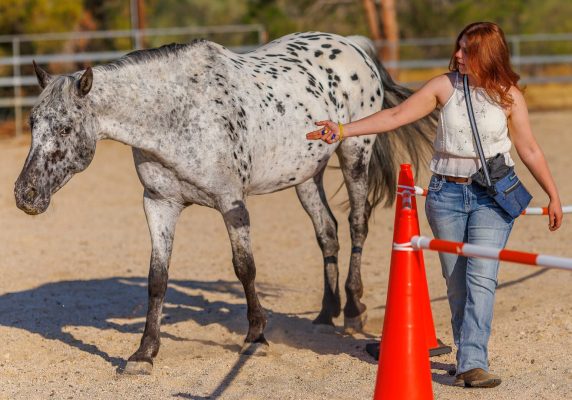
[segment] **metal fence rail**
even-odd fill
[[[179,27],[158,29],[107,31],[75,32],[17,35],[0,35],[0,45],[10,43],[12,51],[12,57],[0,57],[0,66],[12,66],[12,76],[0,76],[0,88],[13,87],[13,97],[0,97],[0,108],[14,108],[14,114],[16,135],[20,135],[23,129],[22,118],[23,108],[32,106],[36,100],[36,96],[23,96],[22,88],[28,86],[35,86],[37,82],[35,76],[22,76],[21,65],[30,65],[34,59],[38,64],[76,62],[104,62],[116,59],[127,53],[140,47],[142,37],[152,38],[174,36],[182,36],[191,37],[213,35],[227,35],[231,37],[235,35],[252,33],[257,39],[249,46],[231,47],[232,50],[239,52],[246,52],[259,46],[267,41],[267,33],[263,25],[256,24],[251,25],[236,25],[193,27]],[[75,53],[45,54],[34,55],[21,53],[22,44],[49,41],[89,40],[100,39],[115,39],[118,38],[126,38],[131,39],[131,48],[121,51],[79,52]]]
[[[12,66],[12,76],[0,76],[0,89],[13,87],[13,95],[8,97],[0,97],[0,109],[13,108],[17,134],[22,133],[22,109],[34,104],[36,96],[24,96],[21,88],[36,85],[36,76],[21,76],[21,65],[30,65],[33,59],[40,64],[66,62],[104,62],[116,59],[132,50],[137,49],[142,37],[152,38],[172,36],[227,35],[246,34],[250,33],[257,37],[251,45],[231,48],[238,52],[245,52],[253,49],[267,41],[267,34],[263,25],[231,25],[229,26],[194,27],[182,27],[159,29],[55,33],[22,35],[0,35],[0,45],[10,43],[12,48],[12,57],[0,57],[0,67]],[[507,36],[511,51],[511,60],[516,69],[520,71],[522,76],[522,83],[572,83],[572,67],[569,73],[565,72],[568,68],[561,68],[556,73],[546,74],[543,67],[572,66],[572,32],[564,34],[543,34]],[[404,39],[399,42],[401,57],[399,62],[385,62],[384,66],[402,71],[441,68],[447,68],[454,38],[441,37],[437,38]],[[127,51],[106,51],[53,54],[21,54],[22,44],[32,42],[130,38],[132,45]],[[390,46],[388,42],[380,41],[375,44],[379,47]],[[407,86],[417,86],[420,82],[400,82]],[[560,50],[552,52],[550,46],[559,46]],[[524,50],[528,47],[534,49],[535,53],[528,53]],[[534,74],[527,73],[531,69],[537,69]]]
[[[521,83],[525,84],[534,83],[572,83],[572,72],[568,74],[546,74],[542,71],[531,74],[525,73],[529,68],[564,65],[572,65],[572,33],[550,34],[513,35],[506,37],[511,53],[511,63],[521,74]],[[455,39],[450,37],[439,37],[435,38],[424,38],[404,39],[399,41],[400,54],[414,52],[418,49],[417,54],[429,49],[441,49],[442,56],[437,58],[417,56],[413,58],[405,56],[397,62],[384,62],[385,67],[401,70],[444,68],[448,66],[453,43]],[[566,52],[558,51],[558,54],[550,54],[549,46],[558,44],[566,48]],[[375,45],[379,48],[393,45],[386,41],[377,41]],[[535,49],[532,54],[530,50],[526,51],[526,47],[531,47],[536,44],[545,54],[538,54],[539,49]],[[415,86],[421,83],[409,81],[403,83],[407,86]]]

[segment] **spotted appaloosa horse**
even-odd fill
[[[366,238],[371,207],[383,200],[392,201],[395,194],[396,161],[399,155],[398,143],[404,143],[411,158],[418,159],[420,149],[429,148],[435,120],[423,121],[395,134],[355,137],[331,145],[305,140],[305,133],[315,128],[314,121],[327,119],[349,122],[401,101],[411,93],[392,82],[381,66],[353,41],[333,34],[312,32],[290,34],[247,54],[236,54],[215,43],[199,40],[185,45],[173,44],[154,49],[133,52],[109,64],[63,76],[52,76],[34,64],[38,81],[43,90],[30,116],[32,135],[31,148],[15,187],[16,205],[28,214],[40,214],[48,208],[51,196],[75,174],[85,169],[93,159],[98,139],[112,139],[132,146],[137,173],[144,188],[143,200],[152,242],[148,287],[149,299],[146,325],[139,349],[129,358],[126,369],[130,372],[149,372],[160,345],[160,322],[176,221],[184,208],[194,203],[214,208],[222,214],[231,241],[234,269],[245,290],[249,327],[245,342],[251,348],[267,344],[263,331],[267,321],[254,288],[255,266],[251,249],[249,216],[245,203],[246,195],[269,193],[294,186],[302,205],[312,220],[324,260],[325,287],[321,311],[313,323],[331,325],[341,309],[338,279],[338,255],[337,223],[327,203],[323,188],[323,173],[329,159],[336,151],[349,194],[352,247],[349,272],[345,285],[347,300],[344,310],[346,330],[362,329],[366,307],[360,301],[363,292],[360,269],[362,247]]]

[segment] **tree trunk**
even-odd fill
[[[146,27],[145,9],[145,5],[144,0],[137,0],[138,7],[137,8],[138,13],[137,17],[138,21],[138,29],[143,31]],[[142,35],[141,35],[140,36],[140,42],[143,48],[147,48],[146,37]]]
[[[363,0],[363,3],[366,13],[369,29],[373,40],[377,42],[382,39],[377,9],[376,10],[375,0]]]
[[[391,62],[396,64],[399,60],[399,49],[398,24],[396,15],[395,2],[394,0],[381,0],[382,13],[381,14],[381,20],[383,28],[383,35],[387,43],[382,50],[382,60],[386,63]],[[397,80],[398,70],[397,66],[391,66],[386,68],[393,78]]]

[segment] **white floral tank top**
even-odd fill
[[[433,144],[435,152],[431,161],[430,168],[436,174],[461,177],[469,177],[480,168],[480,161],[474,142],[465,101],[462,80],[459,73],[454,73],[453,92],[451,96],[440,111],[437,134]],[[507,165],[511,166],[515,163],[510,156],[511,142],[508,135],[507,118],[501,107],[488,96],[483,88],[470,88],[473,109],[484,153],[487,159],[499,153],[503,154]]]

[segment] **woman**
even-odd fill
[[[519,77],[511,68],[507,43],[502,30],[495,23],[479,22],[468,25],[459,35],[449,68],[451,72],[432,79],[408,99],[396,107],[383,110],[363,119],[343,125],[329,121],[317,122],[322,128],[307,134],[307,139],[320,139],[330,144],[353,136],[386,132],[420,119],[440,107],[440,116],[430,168],[433,172],[426,201],[426,213],[434,236],[441,239],[500,248],[505,246],[514,221],[486,192],[485,188],[471,181],[471,177],[481,166],[474,145],[463,92],[462,75],[468,75],[472,101],[480,136],[487,159],[501,153],[507,165],[515,165],[509,153],[512,141],[520,158],[550,199],[548,207],[550,232],[561,227],[562,210],[558,192],[543,154],[532,134],[525,100],[517,84]],[[439,253],[443,274],[446,280],[448,298],[452,315],[452,329],[457,350],[457,378],[454,384],[476,387],[494,387],[501,383],[501,378],[488,372],[488,349],[499,261],[476,258],[467,258],[453,254]]]

